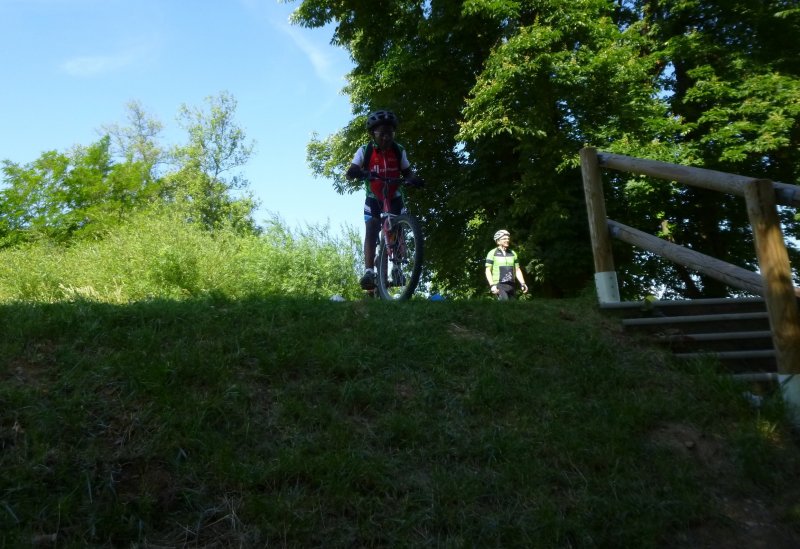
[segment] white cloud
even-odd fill
[[[151,38],[146,45],[135,46],[115,54],[103,55],[78,56],[65,60],[59,67],[61,71],[71,76],[80,77],[89,77],[121,70],[143,62],[157,50],[157,39]]]
[[[318,78],[329,83],[341,84],[342,80],[342,74],[337,73],[332,56],[323,49],[317,46],[304,37],[301,32],[291,26],[283,25],[279,25],[280,30],[289,36],[297,48],[300,49],[312,66]]]
[[[247,9],[254,10],[258,8],[260,8],[260,2],[257,0],[240,0],[243,6]]]
[[[241,4],[245,9],[262,14],[267,14],[275,11],[276,0],[239,0]],[[282,4],[288,4],[294,0],[277,0],[277,3]]]
[[[276,22],[275,11],[275,0],[239,0],[241,5],[254,16],[262,17],[266,23],[289,37],[294,45],[305,57],[313,68],[315,76],[324,82],[341,86],[344,80],[344,75],[349,69],[346,62],[342,62],[341,58],[330,44],[318,45],[306,37],[311,35],[323,37],[332,33],[332,28],[327,27],[310,29],[299,27],[288,22],[295,9],[290,4],[291,0],[277,0],[281,7],[277,10],[286,12],[286,21]]]
[[[26,7],[34,6],[59,7],[81,7],[87,5],[98,4],[102,5],[103,0],[0,0],[0,7],[9,6],[13,6],[14,4],[23,5]]]
[[[92,56],[76,57],[68,60],[61,64],[60,68],[64,72],[72,76],[92,76],[117,70],[129,65],[134,61],[134,57],[128,53],[114,56]]]

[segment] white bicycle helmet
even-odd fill
[[[509,231],[508,231],[504,229],[500,229],[502,230],[498,230],[494,235],[494,239],[496,243],[499,239],[505,236],[511,237]]]
[[[376,127],[380,125],[390,125],[396,129],[398,125],[398,119],[394,112],[387,110],[379,110],[369,114],[367,121],[367,130],[371,131]]]

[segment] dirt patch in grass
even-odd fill
[[[721,549],[747,547],[751,548],[792,549],[800,547],[800,534],[785,525],[786,506],[783,502],[737,495],[724,488],[730,484],[724,480],[736,474],[736,469],[731,459],[731,455],[721,438],[705,433],[693,426],[673,423],[660,426],[651,436],[652,443],[667,449],[712,473],[709,477],[719,479],[717,486],[710,487],[715,495],[712,504],[718,513],[718,519],[712,522],[696,525],[688,531],[680,533],[670,545],[674,547]]]
[[[39,342],[34,342],[27,344],[24,353],[20,356],[11,359],[5,372],[0,374],[0,378],[4,381],[15,381],[23,385],[32,386],[38,386],[41,380],[49,374],[56,362],[56,354],[58,347],[54,342],[47,340]]]

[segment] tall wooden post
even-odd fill
[[[768,313],[777,360],[777,368],[784,399],[794,424],[800,426],[800,376],[795,375],[800,373],[800,319],[789,260],[776,206],[775,192],[772,182],[768,180],[754,180],[744,189],[748,215],[754,232],[756,250],[760,269],[763,280],[763,293]]]
[[[596,149],[592,147],[584,147],[580,152],[582,176],[587,209],[590,233],[595,269],[595,283],[600,303],[619,302],[620,298],[617,278],[614,266],[611,239],[609,234],[601,174],[598,162]]]

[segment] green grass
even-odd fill
[[[209,298],[181,300],[154,300],[123,305],[80,301],[48,304],[6,303],[0,310],[0,546],[193,547],[655,547],[687,545],[700,527],[735,531],[724,509],[732,501],[766,501],[783,533],[791,537],[800,531],[798,442],[786,425],[779,398],[754,411],[740,396],[742,387],[720,380],[707,365],[675,365],[666,356],[628,340],[585,299],[498,303],[491,301],[412,302],[401,304],[365,301],[333,303],[321,298]]]

